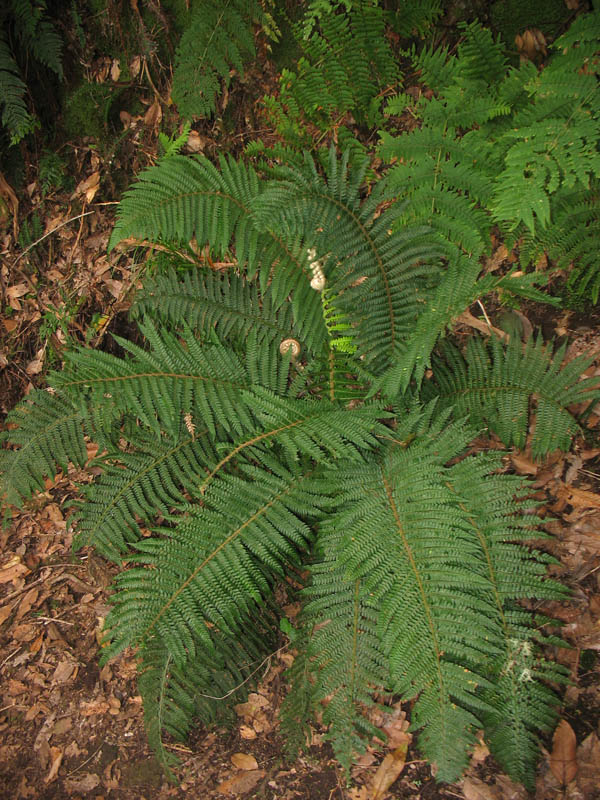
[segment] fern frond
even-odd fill
[[[330,153],[326,180],[319,176],[315,163],[308,156],[304,170],[285,168],[278,171],[279,180],[269,186],[261,197],[259,213],[262,218],[269,219],[290,238],[301,237],[313,243],[318,254],[336,254],[325,269],[327,283],[338,297],[338,305],[355,327],[355,340],[359,353],[375,371],[390,359],[398,344],[410,331],[418,310],[415,287],[421,277],[431,272],[430,263],[442,250],[423,228],[406,228],[401,231],[392,231],[395,219],[400,215],[400,204],[381,212],[381,205],[389,196],[381,181],[366,200],[362,200],[360,190],[367,164],[363,162],[361,169],[348,171],[348,153],[339,161],[333,148]]]
[[[67,355],[68,368],[56,378],[56,389],[72,394],[88,391],[93,402],[100,401],[108,396],[121,411],[134,414],[143,424],[159,433],[161,428],[176,437],[180,430],[185,416],[190,413],[195,420],[202,419],[213,434],[219,424],[226,429],[241,432],[245,426],[252,427],[252,418],[240,403],[240,390],[249,385],[247,374],[240,360],[234,353],[219,345],[202,346],[188,330],[183,336],[184,344],[175,336],[163,330],[160,335],[152,325],[145,324],[142,329],[152,349],[147,351],[125,340],[117,340],[134,358],[121,359],[98,351],[78,351]]]
[[[284,240],[280,232],[274,230],[269,219],[259,219],[255,211],[265,190],[254,170],[230,159],[220,159],[220,171],[206,159],[174,156],[141,174],[138,182],[125,195],[120,205],[119,216],[109,244],[110,249],[124,238],[131,237],[188,242],[194,235],[199,242],[208,242],[215,252],[223,254],[233,244],[239,267],[245,269],[250,280],[258,273],[262,293],[269,285],[275,311],[292,295],[292,305],[296,319],[305,319],[304,330],[312,330],[314,343],[326,337],[318,298],[310,288],[311,275],[305,249],[296,241]]]
[[[265,466],[276,467],[274,472],[248,464],[241,467],[242,476],[221,475],[212,482],[202,507],[192,510],[169,535],[167,540],[148,540],[137,545],[142,563],[155,568],[132,568],[119,576],[110,623],[113,654],[129,643],[143,643],[152,635],[160,638],[180,667],[193,657],[199,645],[210,652],[212,628],[231,635],[239,630],[242,618],[256,612],[270,593],[275,576],[283,574],[285,564],[298,563],[299,553],[307,547],[313,536],[304,520],[319,513],[323,500],[311,486],[314,467],[287,469],[263,453],[261,460]]]
[[[388,683],[387,662],[377,635],[378,609],[370,597],[361,591],[361,582],[347,578],[335,555],[341,550],[339,540],[342,532],[325,523],[319,530],[317,561],[311,568],[311,585],[304,593],[308,601],[303,612],[303,623],[307,631],[307,644],[299,658],[301,667],[305,664],[310,676],[310,708],[323,704],[323,721],[328,727],[327,738],[331,739],[336,757],[348,772],[357,754],[364,752],[367,741],[378,732],[366,717],[366,711],[374,706],[373,694],[384,690]],[[281,716],[286,728],[306,724],[306,719],[290,716],[296,700],[293,695],[282,709]],[[301,685],[293,687],[292,692],[302,691]]]
[[[204,0],[193,5],[190,17],[177,49],[173,80],[173,99],[184,119],[213,115],[216,105],[216,99],[223,85],[227,88],[231,80],[231,72],[234,68],[243,77],[244,65],[254,57],[255,52],[252,20],[260,12],[260,4],[252,0],[226,0],[222,2]]]
[[[330,517],[331,524],[343,532],[337,554],[349,580],[361,580],[363,596],[371,594],[379,609],[377,630],[389,662],[393,690],[407,697],[420,696],[413,710],[413,726],[426,729],[419,739],[420,748],[438,765],[440,778],[451,781],[462,771],[467,759],[466,750],[477,722],[472,710],[482,707],[474,688],[486,682],[484,666],[493,650],[496,636],[488,602],[480,596],[488,584],[483,578],[479,592],[474,589],[479,580],[467,567],[477,552],[471,539],[466,533],[463,516],[445,487],[437,453],[433,454],[430,440],[416,440],[408,446],[391,444],[383,461],[353,470],[337,471],[335,493],[339,511]],[[455,429],[445,433],[445,446],[464,447],[465,434]],[[473,594],[463,591],[468,582]],[[447,624],[454,617],[454,625]]]
[[[129,447],[128,451],[116,450],[102,454],[94,463],[103,470],[100,476],[93,484],[80,487],[81,499],[77,502],[75,548],[92,545],[106,557],[119,562],[143,536],[141,528],[144,524],[151,524],[159,516],[166,517],[185,506],[184,495],[198,496],[197,488],[209,464],[215,461],[214,442],[207,436],[209,428],[196,428],[190,420],[190,432],[185,428],[182,421],[182,431],[177,439],[157,438],[155,433],[139,431],[132,427],[128,437]]]
[[[82,467],[88,459],[84,437],[85,423],[89,421],[91,414],[85,401],[48,391],[39,390],[32,393],[8,415],[7,422],[18,427],[2,434],[1,439],[17,446],[16,450],[0,449],[0,496],[4,496],[6,502],[19,505],[35,491],[44,489],[44,478],[54,478],[58,466],[66,472],[70,462]],[[91,428],[88,424],[88,434]]]
[[[560,348],[552,359],[551,350],[538,339],[523,346],[514,339],[505,347],[494,337],[488,346],[479,338],[471,338],[468,344],[465,357],[447,343],[443,350],[446,361],[436,360],[433,380],[425,396],[435,394],[444,407],[453,406],[458,417],[468,415],[474,424],[487,424],[506,444],[524,448],[531,415],[535,413],[536,425],[531,444],[532,455],[537,459],[556,449],[567,450],[580,429],[576,420],[568,410],[570,405],[596,400],[599,395],[598,382],[592,378],[580,380],[581,373],[592,362],[583,356],[564,364],[565,348]]]
[[[173,270],[146,280],[143,292],[138,296],[134,310],[135,316],[151,313],[174,325],[180,325],[184,322],[192,328],[206,335],[214,329],[222,340],[243,340],[252,330],[257,337],[280,341],[292,337],[305,341],[309,347],[314,348],[320,345],[321,328],[306,323],[303,314],[299,325],[294,322],[291,305],[285,304],[275,309],[270,287],[263,293],[259,292],[257,284],[231,273],[216,273],[212,270],[198,270],[187,270],[183,275],[179,275]]]
[[[152,638],[143,648],[139,670],[138,685],[144,704],[144,719],[149,742],[168,775],[179,760],[165,747],[164,736],[168,735],[179,741],[185,740],[194,722],[198,719],[206,725],[231,718],[231,706],[244,697],[266,655],[275,649],[272,635],[273,621],[266,611],[247,621],[234,638],[208,630],[211,640],[211,648],[196,647],[195,658],[188,660],[183,667],[176,665],[169,651],[160,639]]]
[[[2,123],[7,129],[11,136],[11,143],[16,143],[32,130],[34,121],[27,109],[24,98],[26,91],[26,87],[19,74],[18,67],[11,53],[4,36],[0,33],[0,102],[2,106]]]

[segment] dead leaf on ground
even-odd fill
[[[76,779],[65,779],[65,787],[69,793],[79,793],[86,794],[99,786],[100,782],[99,776],[93,773],[87,773],[82,778]]]
[[[564,484],[558,488],[557,493],[558,497],[565,500],[571,505],[575,507],[592,508],[600,508],[600,494],[591,491],[570,486]]]
[[[79,196],[85,196],[86,202],[89,203],[93,200],[99,188],[100,182],[100,172],[98,171],[92,173],[89,177],[80,182],[77,186],[71,198],[74,199]]]
[[[576,746],[577,748],[576,736],[572,728],[566,720],[561,720],[556,729],[553,738],[553,743],[552,752],[550,756],[550,768],[554,776],[561,786],[565,786],[571,782],[575,777],[577,773],[577,769]]]
[[[501,796],[496,786],[486,784],[482,781],[476,778],[470,777],[466,777],[462,784],[462,789],[465,800],[500,800]]]
[[[50,769],[48,775],[44,778],[45,783],[50,783],[57,777],[58,771],[62,762],[63,756],[63,752],[60,748],[56,747],[50,747],[50,755],[52,760]]]
[[[217,787],[217,791],[226,794],[236,795],[245,793],[253,789],[266,774],[265,770],[255,770],[249,771],[241,772],[231,778],[220,783]]]
[[[600,785],[600,741],[594,731],[584,740],[577,750],[577,761],[578,765],[577,780],[577,784],[580,790],[587,796],[591,796],[593,791],[597,790]]]
[[[396,780],[403,770],[405,765],[409,739],[409,735],[406,733],[406,742],[387,755],[383,760],[374,776],[370,789],[369,800],[383,800],[389,788]]]
[[[157,129],[162,119],[162,109],[157,98],[148,109],[144,116],[144,124],[148,127],[155,129]]]
[[[254,756],[240,752],[233,754],[230,759],[233,765],[239,769],[247,771],[255,770],[259,767]]]

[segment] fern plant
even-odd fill
[[[421,121],[420,127],[396,137],[383,130],[380,154],[389,162],[397,160],[392,178],[398,190],[412,199],[400,223],[425,222],[438,230],[442,239],[452,245],[455,257],[465,261],[489,251],[491,227],[497,223],[512,242],[522,238],[521,261],[524,268],[546,251],[562,267],[576,260],[576,271],[597,301],[600,279],[595,265],[593,234],[597,227],[597,188],[600,159],[597,143],[600,132],[600,107],[597,93],[599,13],[584,14],[552,45],[553,55],[540,72],[530,61],[510,68],[502,44],[494,40],[492,34],[478,23],[463,26],[463,39],[455,56],[443,48],[412,49],[412,57],[423,81],[434,93],[424,93],[416,103],[413,98],[402,94],[390,101],[386,109],[390,117],[408,110]]]
[[[350,114],[359,125],[373,125],[381,116],[382,91],[396,84],[401,73],[386,35],[386,15],[378,0],[326,0],[311,3],[303,19],[293,27],[296,42],[302,53],[295,69],[283,69],[280,78],[279,97],[263,97],[268,116],[284,140],[293,146],[308,147],[312,144],[307,125],[313,126],[320,131],[322,136],[335,130],[342,139],[339,143],[344,147],[350,144],[349,130],[341,124]]]
[[[9,0],[0,11],[0,107],[2,107],[2,124],[10,136],[10,144],[15,144],[34,129],[36,122],[35,116],[28,109],[26,99],[27,87],[23,79],[22,66],[17,61],[17,55],[22,61],[22,55],[26,54],[57,75],[59,79],[63,79],[62,54],[62,39],[47,16],[46,0]]]
[[[310,715],[321,708],[336,753],[346,768],[373,732],[366,710],[389,692],[413,700],[412,721],[421,751],[436,765],[439,780],[454,781],[462,773],[477,730],[483,728],[493,752],[513,777],[532,785],[539,733],[552,729],[558,700],[549,686],[564,678],[561,668],[545,660],[540,647],[552,637],[548,620],[533,617],[521,600],[563,597],[565,589],[545,576],[549,557],[526,542],[543,535],[534,517],[520,513],[529,487],[505,472],[499,453],[467,454],[473,435],[489,426],[509,445],[523,443],[528,421],[536,421],[535,454],[568,446],[578,427],[569,404],[600,397],[597,380],[579,378],[587,362],[562,363],[542,347],[475,343],[466,353],[440,348],[432,362],[433,378],[394,376],[406,353],[430,353],[435,344],[419,323],[446,276],[439,239],[430,228],[396,224],[407,211],[386,179],[363,191],[368,162],[352,167],[332,149],[324,173],[310,157],[266,174],[225,156],[217,167],[202,157],[171,156],[143,173],[122,200],[110,247],[127,237],[166,243],[207,242],[215,254],[235,253],[237,269],[224,274],[205,268],[157,275],[139,296],[136,309],[144,346],[118,338],[123,357],[85,348],[67,354],[64,369],[49,376],[49,389],[34,392],[12,412],[2,455],[2,491],[9,502],[22,502],[60,467],[86,463],[86,439],[97,442],[99,478],[82,489],[75,511],[78,545],[90,544],[125,567],[115,581],[105,659],[132,645],[137,648],[149,739],[167,768],[173,763],[163,737],[183,738],[196,716],[208,722],[225,711],[224,697],[235,703],[262,661],[274,651],[279,610],[274,588],[308,568],[288,694],[280,718],[291,745],[301,746]],[[447,324],[474,293],[458,293],[447,309]]]
[[[257,19],[261,21],[264,30],[273,37],[278,35],[272,19],[257,0],[225,0],[224,2],[197,0],[190,9],[189,18],[178,46],[174,65],[173,88],[173,97],[183,118],[190,120],[195,117],[211,116],[215,112],[217,98],[223,87],[229,87],[233,70],[243,77],[245,65],[255,57],[253,22]]]

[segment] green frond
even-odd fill
[[[215,461],[214,443],[208,436],[209,428],[197,429],[189,415],[189,431],[181,420],[182,429],[177,438],[157,437],[155,433],[141,431],[133,427],[128,436],[129,449],[105,452],[95,460],[95,465],[102,470],[100,477],[92,484],[80,486],[81,499],[77,503],[75,548],[91,544],[106,557],[119,562],[143,536],[142,526],[152,524],[158,516],[166,517],[185,507],[185,496],[198,496],[198,486],[206,472],[207,466]]]
[[[505,347],[494,337],[489,344],[476,337],[469,340],[465,357],[446,342],[443,348],[445,361],[436,358],[433,377],[425,396],[437,396],[444,407],[452,406],[457,417],[468,415],[474,424],[487,425],[508,445],[525,448],[531,415],[535,414],[536,424],[531,444],[532,455],[537,459],[556,449],[568,450],[574,437],[579,431],[579,426],[568,406],[597,400],[599,392],[597,378],[579,379],[590,362],[590,358],[580,357],[564,364],[565,348],[559,349],[552,359],[551,350],[538,339],[523,346],[514,339]]]
[[[19,74],[18,67],[3,36],[0,34],[0,103],[2,107],[2,123],[11,135],[11,143],[16,143],[32,130],[34,121],[27,109],[25,99],[26,87]]]
[[[44,489],[44,478],[53,479],[59,467],[66,472],[70,462],[82,467],[88,459],[84,437],[84,423],[90,419],[90,411],[85,402],[50,391],[39,390],[32,393],[8,415],[7,422],[17,427],[1,434],[1,440],[16,445],[18,449],[0,449],[0,495],[9,503],[19,505],[35,491]]]
[[[468,24],[464,23],[458,24],[464,34],[464,39],[458,47],[458,60],[460,64],[460,75],[468,80],[475,81],[479,80],[487,84],[492,84],[504,75],[507,65],[503,45],[494,39],[490,30],[483,28],[479,22],[473,22]]]
[[[387,662],[377,635],[378,610],[370,597],[361,591],[361,582],[347,579],[336,555],[341,549],[340,543],[341,531],[326,522],[320,527],[317,548],[317,562],[311,567],[311,586],[303,593],[308,601],[303,612],[303,624],[307,632],[307,643],[304,651],[298,658],[310,674],[310,708],[323,704],[323,721],[328,727],[327,737],[331,740],[337,759],[348,772],[355,757],[364,751],[367,741],[378,732],[366,717],[366,710],[374,706],[373,693],[384,691],[388,683]],[[281,717],[286,729],[304,724],[306,719],[290,716],[295,700],[293,695],[282,709]],[[301,685],[292,687],[292,692],[302,691]]]
[[[321,177],[313,160],[308,157],[305,169],[283,168],[278,172],[279,180],[268,187],[261,198],[259,214],[263,219],[269,219],[291,239],[299,236],[314,244],[318,255],[327,261],[324,270],[327,284],[338,297],[338,305],[355,327],[354,337],[358,352],[374,370],[389,360],[399,341],[409,333],[419,310],[414,290],[421,277],[431,273],[430,263],[442,250],[426,229],[419,227],[407,227],[400,231],[393,230],[393,224],[403,209],[399,203],[383,211],[380,207],[389,196],[383,182],[378,183],[366,200],[362,199],[360,191],[367,163],[352,172],[348,168],[348,153],[339,161],[332,147],[326,178]]]
[[[212,481],[201,507],[196,507],[162,540],[156,538],[138,543],[139,560],[146,566],[127,570],[118,577],[114,608],[109,619],[112,639],[111,654],[131,643],[144,643],[150,635],[161,638],[179,667],[192,658],[200,646],[210,653],[212,629],[231,635],[238,631],[245,616],[256,613],[270,593],[275,577],[284,574],[286,565],[299,563],[299,554],[308,547],[313,535],[305,520],[319,514],[324,500],[311,486],[314,467],[287,469],[263,452],[261,456],[262,466],[240,465],[240,476],[221,474]]]
[[[245,369],[239,358],[231,351],[219,344],[203,345],[188,331],[183,334],[183,343],[174,335],[163,330],[159,332],[148,322],[141,327],[152,349],[146,351],[126,340],[116,339],[132,357],[122,359],[99,351],[83,350],[70,353],[66,356],[67,365],[64,371],[56,376],[55,387],[62,392],[73,394],[88,392],[93,403],[108,398],[124,413],[134,414],[144,425],[159,433],[161,428],[174,437],[179,433],[186,415],[191,415],[195,422],[201,419],[213,434],[219,424],[226,429],[239,432],[253,426],[251,414],[240,402],[240,391],[250,383]]]
[[[272,632],[272,618],[265,612],[247,621],[234,638],[208,630],[211,640],[211,648],[197,647],[194,658],[187,661],[183,667],[176,665],[169,651],[160,639],[151,639],[144,647],[139,668],[138,687],[144,703],[144,719],[149,742],[169,776],[171,767],[178,765],[178,760],[165,745],[164,739],[166,735],[183,742],[197,719],[206,725],[221,721],[227,722],[232,717],[232,705],[244,699],[265,657],[275,649]]]
[[[252,22],[261,10],[260,4],[254,0],[226,0],[222,2],[204,0],[193,4],[189,19],[178,46],[175,60],[173,80],[173,99],[184,119],[211,116],[215,110],[217,97],[223,86],[227,88],[231,81],[231,74],[234,69],[243,77],[245,64],[254,58],[255,52]]]
[[[275,309],[270,287],[262,294],[256,284],[230,272],[218,273],[212,270],[187,270],[182,276],[173,270],[146,280],[143,291],[136,299],[134,314],[140,316],[150,313],[176,326],[187,324],[193,329],[206,335],[214,329],[221,340],[244,340],[252,331],[258,337],[280,342],[287,338],[298,338],[314,349],[319,346],[322,329],[305,323],[302,317],[296,325],[290,304],[285,304]]]

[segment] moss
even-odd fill
[[[68,135],[74,137],[89,136],[101,141],[105,141],[109,134],[109,119],[112,105],[121,92],[106,84],[94,84],[85,82],[79,85],[66,99],[64,115],[64,126]]]

